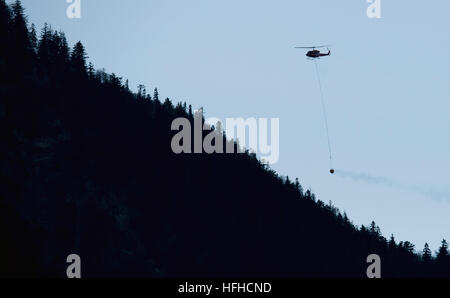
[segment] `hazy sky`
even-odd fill
[[[450,2],[446,0],[417,1],[397,0],[382,0],[382,19],[369,19],[366,14],[367,0],[338,1],[326,0],[303,1],[229,0],[192,0],[188,1],[158,0],[81,0],[82,19],[67,19],[65,0],[22,0],[31,21],[41,28],[45,21],[66,33],[70,43],[82,40],[94,65],[129,79],[132,86],[142,83],[150,90],[157,86],[161,96],[190,103],[195,108],[204,107],[207,117],[280,117],[280,161],[272,167],[283,175],[298,177],[305,188],[310,188],[325,202],[331,200],[358,225],[376,221],[386,237],[393,233],[398,240],[410,240],[421,250],[427,240],[435,251],[443,237],[450,241],[450,188],[449,183],[450,159],[449,116],[450,26]],[[324,44],[332,44],[332,56],[318,61],[328,113],[335,167],[346,175],[330,175],[326,139],[314,64],[305,58],[304,51],[292,49],[298,45]]]

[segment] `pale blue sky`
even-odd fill
[[[398,240],[411,240],[420,250],[427,240],[435,251],[443,237],[450,241],[450,189],[448,181],[450,166],[449,103],[450,37],[450,2],[446,0],[417,1],[399,0],[382,0],[382,19],[368,19],[366,15],[367,4],[365,0],[338,1],[328,0],[303,1],[231,0],[193,0],[189,1],[157,0],[82,0],[82,18],[74,21],[66,17],[66,0],[22,0],[31,21],[41,28],[45,21],[66,33],[71,44],[78,40],[82,40],[94,65],[129,79],[132,86],[142,83],[150,90],[157,86],[162,97],[169,97],[175,101],[186,101],[196,108],[204,106],[207,117],[279,117],[281,130],[280,161],[272,167],[281,174],[299,178],[305,188],[309,187],[325,202],[331,200],[357,224],[368,224],[374,219],[387,237],[393,232]],[[332,44],[332,56],[319,61],[328,115],[335,168],[388,178],[411,187],[391,187],[381,184],[369,184],[329,174],[327,146],[316,78],[312,62],[306,60],[303,51],[292,49],[298,45],[324,44]],[[430,189],[429,193],[440,193],[443,199],[437,200],[416,189]]]

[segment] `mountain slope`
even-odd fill
[[[383,262],[383,275],[394,277],[444,275],[448,258],[428,264],[413,252],[413,244],[385,240],[374,223],[368,228],[355,226],[333,206],[317,200],[310,191],[304,191],[298,182],[283,179],[248,152],[241,154],[173,154],[170,145],[173,133],[170,128],[173,118],[184,117],[194,121],[192,109],[184,104],[173,105],[170,100],[159,101],[157,90],[151,97],[142,87],[135,95],[121,78],[94,69],[92,65],[87,65],[84,47],[78,42],[71,52],[63,35],[45,26],[38,41],[26,22],[18,3],[9,8],[0,0],[0,12],[3,24],[0,31],[3,46],[0,55],[0,228],[5,240],[0,252],[2,276],[66,277],[66,256],[75,253],[81,256],[83,277],[366,277],[366,256],[379,253]],[[27,34],[19,39],[17,34]]]

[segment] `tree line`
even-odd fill
[[[65,272],[64,257],[71,253],[81,254],[89,276],[139,277],[365,277],[366,256],[375,253],[381,256],[384,277],[450,277],[450,259],[445,239],[435,254],[427,243],[419,254],[411,242],[385,238],[376,224],[357,226],[331,202],[323,203],[309,190],[303,189],[298,178],[294,180],[279,175],[250,152],[229,155],[219,154],[175,155],[170,148],[170,123],[174,118],[185,117],[193,121],[195,116],[190,105],[184,102],[174,105],[169,98],[161,100],[158,89],[148,92],[143,84],[134,93],[124,78],[94,68],[81,41],[70,47],[63,32],[54,30],[47,24],[38,32],[34,25],[29,25],[20,0],[10,5],[0,0],[0,131],[2,142],[0,146],[0,225],[5,242],[0,251],[4,264],[0,269],[1,276],[59,276]],[[225,143],[230,142],[221,131]]]

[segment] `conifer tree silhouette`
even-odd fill
[[[13,79],[17,79],[21,76],[30,74],[31,70],[32,56],[32,48],[29,36],[29,32],[27,26],[27,21],[24,14],[24,10],[19,0],[17,0],[11,5],[12,17],[10,32],[10,38],[9,40],[11,48],[11,63],[15,66],[10,68],[10,74]]]
[[[71,57],[70,61],[71,61],[72,70],[76,75],[80,77],[84,77],[87,73],[86,60],[88,57],[85,51],[84,45],[80,41],[75,44],[75,45],[72,51]]]
[[[242,154],[174,154],[170,148],[172,119],[180,117],[194,119],[193,106],[172,101],[168,98],[161,104],[158,89],[154,89],[153,99],[140,84],[137,93],[131,91],[118,75],[94,68],[81,41],[76,43],[71,51],[64,33],[55,31],[45,23],[37,41],[35,26],[29,27],[19,0],[8,6],[4,0],[0,0],[0,191],[0,233],[2,237],[0,248],[0,276],[61,276],[61,265],[66,251],[79,250],[90,257],[84,260],[87,277],[225,277],[268,277],[366,277],[363,268],[368,254],[377,253],[385,263],[382,275],[389,277],[450,277],[448,245],[444,239],[434,260],[428,243],[424,247],[422,259],[414,250],[414,245],[406,240],[396,244],[393,234],[387,241],[374,221],[367,226],[356,227],[332,202],[325,204],[309,189],[305,191],[297,178],[282,177],[247,150]],[[236,150],[237,142],[226,139],[220,125],[212,129]]]
[[[425,263],[427,263],[431,262],[432,258],[432,254],[430,249],[428,243],[425,243],[422,255],[422,258]]]
[[[448,248],[448,244],[446,240],[444,239],[443,239],[437,255],[437,258],[439,261],[448,259],[449,255]]]

